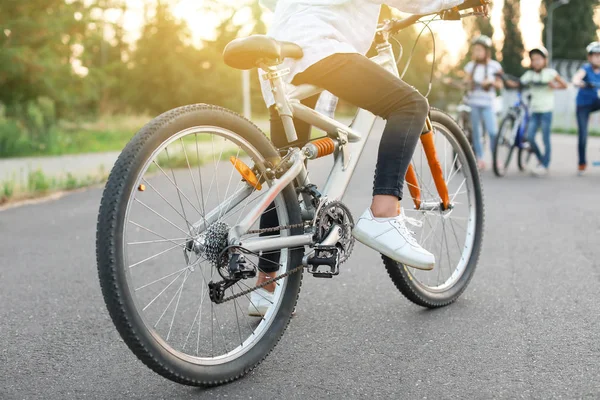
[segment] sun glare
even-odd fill
[[[199,44],[202,39],[214,39],[214,31],[222,17],[212,12],[204,11],[204,0],[179,0],[173,8],[174,15],[188,23],[193,36],[194,43]],[[453,64],[459,61],[464,54],[465,44],[468,40],[467,35],[463,28],[462,24],[454,22],[442,22],[431,25],[446,54],[445,64]],[[526,49],[541,44],[541,33],[542,27],[539,17],[539,11],[541,0],[528,0],[521,3],[521,12],[522,18],[520,24]],[[139,30],[143,23],[145,8],[149,4],[148,0],[128,0],[129,12],[124,21],[125,27],[130,33],[130,38],[134,40],[139,36]],[[494,9],[491,17],[495,30],[494,41],[501,43],[503,39],[502,22],[502,8],[505,0],[497,0],[494,4]],[[242,25],[249,20],[249,9],[237,14],[235,22]],[[231,0],[226,3],[234,6],[238,3],[241,7],[249,2],[242,0]],[[248,34],[251,27],[243,27],[241,34]],[[265,11],[266,22],[272,17],[269,11]]]

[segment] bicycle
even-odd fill
[[[341,200],[369,136],[383,132],[383,121],[365,110],[359,110],[349,127],[300,104],[300,100],[319,93],[321,89],[308,85],[287,88],[281,77],[287,72],[277,67],[285,57],[301,58],[303,50],[294,44],[277,42],[263,35],[234,40],[224,51],[225,61],[232,67],[246,69],[260,66],[271,83],[289,143],[297,140],[292,117],[301,119],[326,132],[325,136],[280,152],[254,124],[230,110],[203,104],[181,107],[162,114],[140,130],[127,145],[114,166],[103,193],[97,225],[97,264],[103,294],[111,319],[130,350],[151,369],[169,379],[186,385],[211,386],[236,380],[258,365],[276,345],[289,323],[299,295],[304,269],[315,277],[330,278],[337,275],[353,249],[353,216]],[[386,270],[400,292],[415,304],[431,308],[442,307],[455,301],[465,290],[474,273],[482,245],[484,208],[480,177],[468,141],[453,119],[439,110],[432,110],[406,178],[414,209],[406,211],[424,224],[420,242],[436,254],[439,263],[433,273],[416,270],[383,257]],[[378,54],[372,60],[399,75],[389,38],[393,33],[417,23],[421,17],[417,16],[389,21],[379,27],[376,38]],[[253,292],[268,284],[276,284],[271,305],[263,317],[248,317],[245,313]],[[311,160],[333,155],[333,166],[322,189],[311,183],[307,166]],[[275,278],[256,284],[258,260],[269,255],[280,268]],[[279,226],[262,230],[258,220],[266,212],[276,213]],[[466,2],[480,6],[479,0]]]
[[[445,79],[444,83],[449,86],[463,90],[463,95],[459,104],[456,109],[456,119],[459,125],[462,129],[467,137],[471,146],[474,151],[473,142],[473,131],[471,117],[471,112],[472,110],[468,103],[469,90],[463,82],[455,82],[450,79]],[[488,137],[487,130],[482,125],[482,147],[486,149]],[[479,84],[474,84],[474,88],[483,87]]]
[[[600,85],[596,84],[592,82],[584,82],[586,88],[592,88],[598,90],[600,96]],[[591,164],[592,167],[600,167],[600,160],[596,160],[598,161],[592,161]]]
[[[510,108],[501,122],[499,130],[498,137],[494,146],[493,157],[493,166],[494,172],[497,177],[504,177],[510,163],[514,150],[518,148],[518,157],[517,161],[518,167],[521,172],[525,170],[531,159],[533,152],[527,138],[527,130],[531,114],[529,109],[529,105],[531,101],[532,95],[528,94],[525,100],[523,93],[526,89],[536,86],[547,86],[549,82],[536,82],[523,85],[518,78],[504,74],[502,80],[507,81],[519,82],[518,91],[518,98],[514,105]]]

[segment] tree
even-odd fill
[[[467,42],[465,46],[467,49],[466,54],[463,60],[460,64],[461,70],[471,59],[471,44],[472,40],[481,35],[485,35],[492,38],[494,34],[494,29],[489,18],[477,17],[479,18],[474,18],[464,19],[465,31],[468,32]],[[495,46],[492,49],[492,58],[496,60],[496,51]],[[490,7],[490,13],[493,6],[492,4]]]
[[[74,45],[80,43],[85,27],[85,9],[83,1],[43,0],[20,1],[16,0],[3,0],[0,4],[0,78],[0,102],[6,105],[9,114],[42,96],[49,98],[56,102],[58,110],[65,110],[74,100],[68,90],[76,79],[71,63]]]
[[[571,0],[571,2],[556,9],[554,13],[553,58],[558,59],[571,59],[575,60],[584,59],[586,55],[585,50],[586,46],[591,42],[597,40],[597,31],[598,27],[594,21],[594,9],[598,4],[598,0]],[[548,8],[555,0],[542,0],[541,14],[544,25],[543,38],[546,45],[547,12]]]
[[[504,44],[502,50],[502,64],[505,71],[514,75],[519,76],[524,72],[522,62],[524,51],[524,46],[521,32],[518,25],[520,18],[520,0],[505,0],[503,11],[503,24],[505,35]]]
[[[79,58],[82,66],[87,69],[81,96],[81,106],[84,112],[91,114],[105,114],[113,111],[126,109],[127,87],[127,66],[124,61],[129,55],[129,45],[124,41],[125,31],[123,24],[125,15],[127,11],[127,3],[123,0],[99,0],[95,3],[91,3],[89,9],[90,17],[85,36],[82,43],[83,51]],[[116,22],[110,22],[105,19],[107,12],[120,16],[116,18]]]
[[[175,20],[168,6],[159,2],[156,8],[155,15],[146,22],[131,58],[131,66],[129,78],[125,83],[128,87],[130,103],[134,109],[140,112],[149,112],[154,115],[164,112],[172,108],[192,102],[193,94],[197,85],[197,78],[193,73],[195,68],[201,69],[200,61],[193,67],[193,54],[198,51],[188,44],[191,40],[189,31],[184,23]]]

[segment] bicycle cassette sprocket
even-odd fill
[[[336,246],[340,251],[340,263],[345,262],[349,257],[353,249],[355,240],[351,233],[354,226],[353,218],[349,209],[342,203],[338,201],[330,201],[321,206],[317,215],[314,226],[315,234],[314,239],[317,244],[322,242],[327,236],[334,225],[338,225],[342,230],[341,237]]]

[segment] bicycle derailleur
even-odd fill
[[[202,254],[205,258],[218,273],[222,279],[218,282],[210,281],[208,284],[210,300],[216,303],[221,303],[225,299],[225,291],[243,279],[255,278],[257,272],[255,266],[249,264],[245,258],[245,254],[251,253],[239,246],[229,245],[228,240],[229,225],[223,222],[216,222],[208,227],[205,233],[200,237],[193,240],[189,240],[186,245],[186,259],[189,261],[187,254],[194,252]]]
[[[307,271],[317,278],[331,278],[339,273],[339,265],[348,259],[354,247],[354,238],[352,234],[354,223],[352,216],[348,208],[342,203],[338,201],[333,201],[329,202],[324,200],[316,215],[313,226],[314,228],[314,243],[313,250],[306,254],[303,259],[303,265],[307,267]]]

